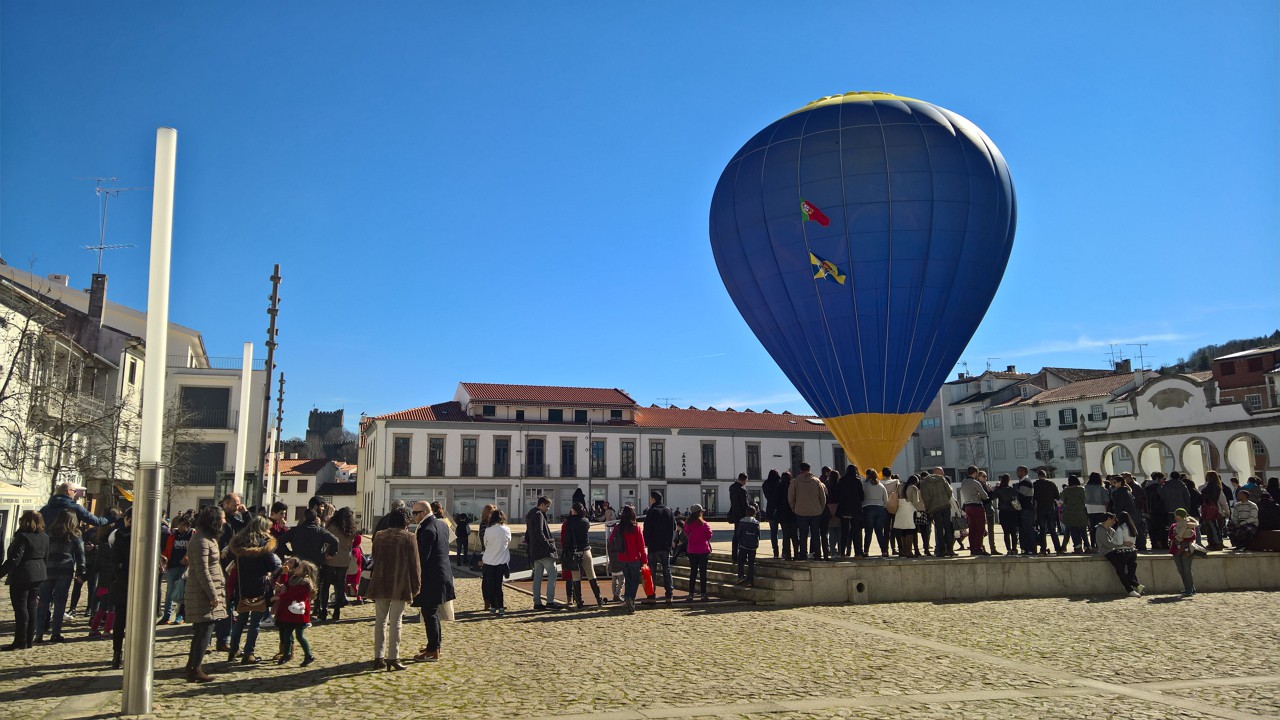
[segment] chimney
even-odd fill
[[[103,317],[106,297],[107,279],[106,274],[93,274],[89,295],[88,314],[96,328],[101,328],[103,324]]]
[[[47,274],[47,279],[56,285],[67,287],[69,286],[69,275],[63,274]]]
[[[1016,365],[1008,365],[1006,371],[1010,373],[1015,373],[1016,371]]]
[[[958,373],[958,380],[965,380],[967,376],[965,372],[962,371]]]
[[[1114,371],[1118,374],[1126,374],[1132,372],[1131,361],[1130,359],[1123,359],[1115,363]]]

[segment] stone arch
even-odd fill
[[[1132,451],[1122,443],[1114,443],[1103,449],[1102,459],[1104,474],[1109,475],[1116,475],[1126,472],[1135,473],[1137,465]]]
[[[1143,445],[1138,456],[1139,464],[1143,474],[1149,476],[1158,471],[1167,474],[1175,468],[1175,459],[1172,451],[1167,444],[1159,440],[1150,440]]]
[[[1220,466],[1220,455],[1218,449],[1207,437],[1190,437],[1182,446],[1178,455],[1182,467],[1197,485],[1203,484],[1205,480],[1205,472],[1212,470],[1217,470]]]
[[[1251,475],[1261,475],[1268,466],[1269,455],[1267,445],[1257,436],[1247,431],[1234,436],[1226,443],[1227,467],[1239,477],[1242,483]]]

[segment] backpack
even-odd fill
[[[759,545],[760,527],[759,522],[752,519],[744,519],[739,521],[739,527],[743,530],[739,542],[739,547],[750,549],[757,549]]]
[[[622,527],[620,525],[615,527],[608,540],[608,544],[607,551],[610,557],[618,557],[626,551],[626,541]]]

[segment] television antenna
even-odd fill
[[[1148,369],[1146,366],[1144,351],[1142,350],[1150,343],[1127,343],[1131,346],[1138,347],[1139,359],[1139,369],[1145,370]]]
[[[655,398],[656,402],[661,406],[666,407],[674,407],[677,400],[683,399],[679,397],[661,397],[659,398]]]
[[[986,371],[990,372],[992,368],[992,361],[1002,359],[998,357],[988,357],[986,360]]]
[[[146,189],[151,187],[104,187],[103,182],[118,182],[116,177],[96,177],[94,178],[81,178],[95,181],[95,193],[100,199],[101,204],[100,219],[100,236],[98,245],[88,245],[82,246],[85,250],[98,252],[97,273],[101,275],[103,254],[107,250],[133,248],[135,244],[105,244],[105,233],[109,200],[123,192]]]

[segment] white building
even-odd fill
[[[1136,476],[1145,477],[1156,471],[1168,472],[1175,470],[1189,473],[1197,484],[1202,483],[1207,470],[1215,470],[1226,480],[1235,476],[1242,482],[1251,475],[1270,476],[1280,472],[1280,408],[1255,410],[1240,402],[1218,404],[1216,383],[1209,372],[1187,375],[1173,375],[1156,378],[1125,397],[1126,414],[1110,413],[1099,421],[1088,421],[1081,434],[1086,465],[1106,473],[1133,472]]]
[[[384,514],[392,500],[439,500],[450,513],[477,513],[487,502],[521,516],[541,494],[551,497],[555,514],[568,513],[577,489],[596,503],[646,505],[650,490],[663,490],[667,505],[684,509],[697,502],[717,514],[728,509],[728,485],[741,471],[749,474],[748,493],[759,497],[761,479],[772,469],[789,470],[804,462],[843,468],[847,462],[841,449],[819,418],[764,411],[640,407],[624,391],[613,389],[460,383],[453,401],[363,419],[361,429],[359,492],[364,518]],[[914,440],[901,454],[907,458],[918,452]]]
[[[1031,377],[1028,373],[1017,372],[1016,367],[1011,365],[1004,371],[988,371],[976,376],[961,373],[958,379],[944,384],[938,393],[943,405],[939,413],[942,425],[942,445],[925,448],[925,455],[935,457],[934,463],[947,468],[962,469],[972,464],[986,467],[990,459],[986,408],[993,404],[1015,397],[1018,391],[1015,386]]]
[[[300,521],[311,497],[320,496],[336,508],[350,506],[357,515],[357,524],[363,525],[363,507],[357,503],[357,466],[337,461],[321,459],[300,459],[296,457],[280,460],[280,479],[275,499],[290,506],[289,517],[295,522]]]

